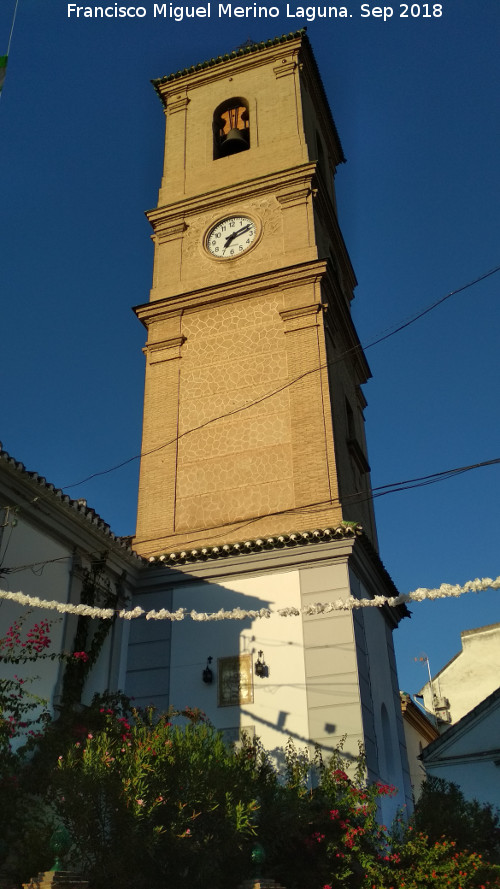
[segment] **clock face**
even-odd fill
[[[226,259],[234,258],[248,250],[256,239],[257,231],[257,224],[247,216],[230,216],[218,222],[210,229],[206,239],[206,246],[211,255],[217,258]]]

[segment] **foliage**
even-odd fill
[[[103,634],[77,634],[70,669],[65,703],[56,720],[45,717],[35,727],[37,703],[19,678],[0,681],[0,869],[17,885],[51,866],[50,837],[56,827],[67,826],[73,843],[67,864],[82,871],[93,889],[171,889],[235,889],[252,875],[275,879],[288,889],[488,889],[500,886],[500,868],[482,859],[498,855],[498,816],[489,808],[466,802],[456,786],[428,782],[411,823],[400,817],[391,831],[377,822],[379,798],[394,793],[392,786],[366,783],[364,758],[361,753],[351,776],[341,746],[326,762],[318,749],[312,756],[289,741],[283,753],[285,767],[280,775],[258,741],[245,740],[237,749],[229,747],[200,711],[188,709],[158,715],[152,708],[140,712],[121,694],[97,696],[89,708],[79,704],[88,665],[94,663]],[[0,642],[0,660],[16,664],[50,656],[49,624],[43,621],[29,629],[20,620]],[[23,733],[30,737],[26,746],[12,750],[11,740]]]
[[[366,785],[363,756],[359,756],[354,775],[350,778],[341,748],[325,763],[318,749],[311,761],[307,751],[298,751],[290,740],[285,749],[285,774],[279,776],[260,745],[247,740],[238,750],[231,750],[198,710],[157,716],[154,711],[124,713],[113,707],[100,707],[101,728],[90,732],[60,756],[52,785],[58,810],[75,840],[73,854],[97,889],[112,881],[122,886],[233,889],[252,874],[252,852],[258,842],[266,854],[261,873],[291,889],[384,889],[432,887],[436,889],[478,889],[500,885],[500,874],[476,852],[459,851],[451,840],[433,841],[400,818],[392,832],[377,823],[377,803],[381,796],[393,794],[395,788],[379,783]]]
[[[35,678],[27,679],[14,674],[9,678],[0,678],[0,756],[4,766],[9,758],[12,740],[17,736],[32,736],[41,730],[48,717],[46,702],[30,691],[30,687]],[[54,660],[58,655],[46,651],[50,646],[50,624],[46,619],[25,627],[29,612],[12,624],[4,637],[0,639],[0,664],[22,665],[48,658]]]
[[[58,821],[56,809],[48,801],[49,774],[53,766],[55,750],[65,749],[78,720],[75,710],[78,706],[88,672],[96,660],[111,625],[110,621],[100,621],[92,636],[88,636],[88,621],[78,624],[72,654],[51,650],[51,630],[54,622],[44,619],[32,623],[30,610],[14,621],[0,642],[0,667],[4,666],[12,675],[0,678],[0,867],[4,875],[18,883],[51,866],[54,855],[49,850],[49,839]],[[13,672],[16,665],[36,664],[45,660],[65,662],[62,712],[59,719],[53,720],[47,702],[31,690],[38,676],[20,676]],[[90,571],[84,572],[82,598],[92,604],[98,588],[108,604],[113,598],[109,587],[102,578],[102,565],[96,562]]]
[[[53,789],[59,811],[75,841],[73,854],[96,886],[104,886],[112,881],[122,886],[164,886],[173,883],[192,886],[236,886],[245,876],[250,850],[245,850],[245,841],[255,834],[254,820],[257,807],[254,789],[271,775],[265,762],[260,767],[253,753],[251,761],[233,753],[198,711],[189,710],[156,717],[153,710],[132,712],[133,721],[112,707],[100,707],[103,727],[77,741],[59,758],[57,771],[53,778]],[[174,717],[181,717],[187,725],[171,724]]]
[[[11,678],[0,678],[0,860],[3,872],[15,878],[20,878],[19,861],[27,869],[27,873],[35,873],[41,868],[50,867],[52,857],[47,852],[48,842],[53,826],[54,813],[46,806],[41,798],[31,792],[31,788],[24,785],[23,752],[13,749],[13,744],[40,739],[50,718],[47,703],[30,690],[35,677],[28,679],[12,674]],[[43,659],[59,659],[58,655],[50,652],[50,623],[46,619],[29,625],[30,613],[26,612],[23,616],[15,621],[0,642],[0,665],[23,665],[37,662]]]
[[[455,784],[433,777],[424,782],[419,799],[415,807],[414,824],[417,830],[425,831],[434,842],[444,837],[455,842],[458,850],[472,849],[496,863],[500,863],[500,813],[488,804],[480,804],[477,800],[467,801],[459,787]]]
[[[443,839],[433,843],[426,834],[415,831],[411,823],[399,838],[392,838],[392,845],[385,856],[368,864],[365,882],[366,889],[485,889],[500,887],[500,870],[483,860],[481,855],[475,852],[457,851],[455,843]]]
[[[64,674],[62,692],[62,703],[67,710],[81,702],[85,682],[92,668],[95,664],[107,636],[110,632],[116,619],[116,615],[111,619],[102,619],[92,622],[85,616],[78,617],[75,635],[73,642],[73,655],[68,661]],[[103,561],[95,560],[90,569],[83,571],[82,586],[80,597],[81,604],[95,606],[98,597],[103,608],[116,608],[119,600],[119,594],[113,591],[109,580],[103,572]]]

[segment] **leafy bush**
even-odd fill
[[[492,889],[500,886],[500,868],[482,858],[498,859],[499,845],[498,816],[488,807],[466,802],[457,786],[428,781],[410,824],[401,816],[391,831],[377,823],[377,800],[395,790],[386,784],[366,784],[364,761],[361,754],[352,775],[340,747],[326,763],[317,749],[312,758],[289,742],[283,752],[284,770],[280,775],[259,743],[247,740],[237,749],[231,749],[198,709],[157,715],[153,709],[138,712],[121,694],[97,696],[89,709],[78,704],[84,675],[94,654],[81,650],[68,657],[72,667],[65,703],[56,720],[45,715],[37,723],[36,701],[19,678],[0,681],[0,869],[16,886],[53,865],[50,839],[55,828],[67,827],[72,843],[68,864],[81,871],[94,889],[236,889],[244,880],[257,875],[275,879],[288,889]],[[0,661],[19,662],[50,656],[48,626],[40,623],[23,634],[23,622],[16,622],[0,645]],[[11,740],[24,734],[30,738],[25,746],[12,749]]]
[[[500,863],[500,814],[490,804],[481,804],[476,800],[470,801],[466,800],[460,788],[455,784],[433,777],[424,782],[420,796],[415,808],[414,819],[415,829],[426,832],[431,840],[437,841],[444,837],[455,842],[459,850],[473,849],[493,862]]]
[[[52,776],[52,785],[58,811],[74,839],[73,858],[91,878],[93,886],[104,886],[113,882],[122,886],[166,886],[170,885],[209,886],[237,885],[244,878],[251,851],[245,842],[255,834],[256,788],[274,777],[263,757],[261,765],[254,754],[233,754],[221,737],[196,710],[176,714],[185,724],[172,725],[173,713],[156,718],[153,710],[133,713],[133,719],[118,710],[102,707],[100,711],[103,727],[74,742],[59,759],[57,772]]]
[[[318,750],[311,762],[307,751],[298,751],[290,740],[284,751],[285,774],[279,775],[258,743],[245,742],[240,749],[233,752],[199,712],[188,710],[157,717],[153,710],[126,715],[112,708],[99,708],[103,727],[74,742],[60,759],[53,784],[57,806],[74,839],[73,855],[97,889],[110,884],[167,889],[235,889],[252,874],[256,875],[255,852],[264,851],[261,873],[291,889],[421,889],[484,889],[500,885],[500,870],[483,861],[479,852],[460,850],[452,840],[434,840],[401,817],[391,832],[377,823],[377,800],[395,789],[385,784],[366,785],[362,755],[351,778],[341,748],[325,763]]]

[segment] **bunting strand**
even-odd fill
[[[495,579],[487,578],[471,580],[462,585],[443,584],[435,589],[419,588],[412,592],[394,597],[375,596],[371,599],[357,599],[353,597],[339,598],[332,602],[312,603],[298,608],[294,606],[274,609],[267,607],[255,610],[236,609],[211,612],[201,612],[180,608],[173,612],[166,609],[146,611],[139,607],[118,610],[86,605],[72,605],[25,594],[21,592],[0,591],[0,599],[13,602],[26,607],[53,610],[63,614],[72,614],[97,619],[110,619],[117,617],[126,620],[141,618],[148,620],[163,620],[178,621],[188,618],[198,622],[252,619],[267,619],[275,615],[282,617],[305,615],[311,616],[339,611],[344,612],[360,608],[389,606],[394,607],[407,603],[458,597],[469,592],[477,593],[489,589],[500,589],[500,576]]]

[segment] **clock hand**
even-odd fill
[[[247,225],[232,233],[227,237],[224,246],[224,251],[228,247],[233,240],[250,229],[250,224]]]

